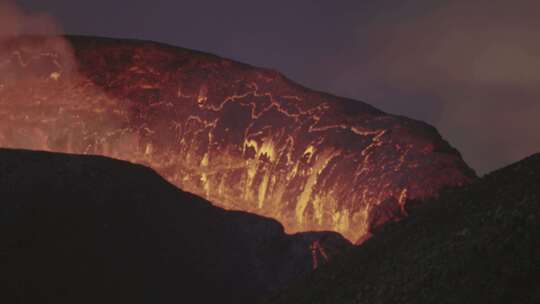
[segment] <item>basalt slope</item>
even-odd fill
[[[181,191],[147,167],[98,156],[85,156],[31,151],[0,149],[0,283],[0,303],[7,303],[225,303],[252,303],[270,291],[286,285],[313,270],[314,257],[310,246],[315,240],[329,261],[353,246],[336,232],[316,232],[287,235],[278,221],[239,211],[229,211],[213,206],[208,202],[192,194]],[[316,252],[319,265],[325,264],[325,258]]]
[[[289,232],[327,230],[339,232],[352,241],[360,240],[377,225],[403,216],[407,202],[436,196],[440,189],[469,183],[476,176],[457,152],[428,124],[403,117],[387,114],[365,103],[314,91],[297,84],[275,71],[258,68],[208,54],[153,42],[89,37],[28,37],[2,40],[0,50],[0,146],[107,156],[148,165],[180,188],[199,195],[223,208],[246,211],[278,219]]]
[[[535,154],[523,160],[489,174],[462,188],[443,191],[439,198],[411,209],[409,217],[399,222],[387,224],[372,238],[345,256],[284,291],[279,292],[263,303],[282,304],[334,303],[351,304],[436,303],[454,304],[463,303],[516,303],[531,304],[540,302],[540,154]]]

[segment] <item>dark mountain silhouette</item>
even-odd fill
[[[371,230],[371,225],[402,217],[406,201],[436,196],[441,188],[469,183],[475,176],[456,150],[449,145],[432,126],[425,123],[385,113],[363,102],[334,96],[302,87],[275,71],[258,68],[208,54],[152,42],[88,37],[21,37],[0,42],[0,146],[74,153],[103,155],[148,165],[173,184],[225,208],[246,211],[278,219],[289,232],[324,230],[337,231],[352,241],[360,239]],[[372,212],[379,214],[373,220]]]
[[[440,198],[411,210],[409,217],[397,223],[388,223],[376,235],[351,253],[321,269],[287,290],[277,293],[265,303],[368,303],[372,304],[387,303],[540,303],[540,153],[510,166],[494,172],[463,188],[445,191]]]
[[[17,150],[0,149],[0,303],[250,303],[270,290],[280,287],[310,271],[312,267],[311,243],[319,239],[331,257],[350,247],[350,243],[335,233],[320,232],[286,235],[278,222],[247,213],[223,210],[192,194],[181,191],[164,180],[151,169],[141,166],[97,156],[81,156]]]

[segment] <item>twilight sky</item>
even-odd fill
[[[429,122],[437,127],[443,136],[461,151],[466,161],[481,174],[510,163],[540,150],[540,0],[406,0],[354,0],[332,1],[322,0],[264,1],[242,0],[135,0],[125,1],[103,0],[82,1],[66,0],[16,0],[28,12],[44,12],[52,16],[62,27],[65,33],[154,40],[208,52],[255,65],[279,70],[290,78],[311,88],[365,101],[385,111]]]

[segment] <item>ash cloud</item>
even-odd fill
[[[61,36],[62,32],[61,28],[54,18],[45,13],[30,13],[23,10],[13,1],[0,0],[0,67],[2,71],[0,75],[0,80],[3,87],[16,84],[20,87],[26,86],[30,88],[32,83],[36,78],[49,77],[66,80],[73,78],[76,68],[76,61],[69,42]],[[37,54],[44,54],[55,58],[53,66],[44,64],[38,58]],[[25,47],[20,47],[21,42],[26,38],[33,42]],[[14,65],[13,62],[19,62],[19,65]],[[21,66],[26,67],[21,70]]]
[[[100,88],[91,85],[90,81],[78,71],[77,61],[70,43],[63,37],[61,28],[52,17],[44,13],[29,13],[20,8],[12,1],[0,1],[0,147],[46,150],[58,150],[70,153],[69,147],[54,149],[58,142],[69,142],[65,134],[68,130],[60,128],[42,128],[38,123],[53,119],[59,125],[73,118],[65,111],[64,106],[72,104],[87,105],[88,101],[100,101],[108,98]],[[119,123],[110,118],[103,121],[91,121],[87,123],[92,125],[95,130]],[[82,95],[76,87],[90,86]]]
[[[62,32],[61,28],[55,20],[49,15],[45,13],[29,13],[24,11],[13,1],[0,0],[0,39],[4,39],[17,36],[30,34],[37,35],[60,35]]]

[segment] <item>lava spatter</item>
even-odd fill
[[[338,231],[354,242],[370,231],[369,214],[382,203],[391,199],[403,210],[407,201],[434,196],[443,187],[468,183],[475,174],[463,161],[458,152],[442,139],[435,129],[424,123],[384,113],[362,102],[337,97],[303,88],[274,71],[261,69],[203,53],[150,42],[83,37],[67,37],[74,53],[46,56],[35,44],[35,36],[4,42],[0,72],[6,76],[13,71],[25,76],[24,82],[2,79],[0,94],[0,146],[88,154],[99,154],[149,165],[167,179],[181,188],[204,197],[221,207],[243,210],[278,219],[288,231],[327,230]],[[72,56],[77,65],[77,73],[64,73],[61,56]]]

